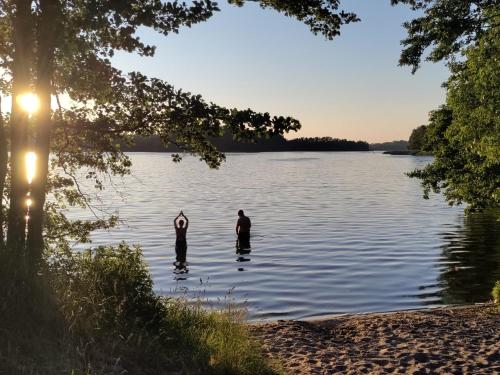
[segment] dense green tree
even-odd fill
[[[129,172],[130,161],[120,148],[120,144],[131,141],[134,135],[148,136],[157,135],[166,143],[174,143],[182,149],[197,155],[212,167],[218,166],[224,157],[210,140],[221,135],[226,128],[238,139],[256,139],[299,129],[300,123],[293,118],[273,116],[248,110],[227,109],[205,101],[199,96],[184,92],[158,79],[146,77],[139,72],[124,73],[113,67],[109,59],[118,51],[134,52],[146,56],[152,56],[156,48],[141,41],[137,34],[138,28],[149,27],[166,36],[206,20],[219,10],[216,2],[209,0],[193,1],[187,4],[174,1],[148,0],[117,1],[99,0],[0,0],[0,67],[4,73],[1,85],[3,93],[13,97],[9,128],[10,160],[10,186],[2,205],[9,203],[8,223],[0,215],[0,231],[7,232],[8,247],[20,255],[25,247],[31,258],[37,260],[48,241],[63,241],[71,236],[85,241],[90,230],[114,225],[116,218],[91,222],[69,222],[61,212],[67,204],[91,207],[91,200],[80,188],[77,171],[88,170],[84,178],[93,180],[97,188],[103,188],[102,173],[124,174]],[[357,21],[356,15],[339,10],[339,0],[307,0],[299,2],[288,0],[260,0],[261,7],[274,9],[307,24],[313,33],[320,33],[330,39],[339,33],[342,24]],[[31,117],[25,113],[17,99],[26,92],[35,92],[40,99],[40,110]],[[37,153],[37,172],[31,185],[27,185],[24,158],[29,149]],[[70,108],[51,111],[51,98],[66,94],[75,105]],[[27,238],[25,242],[26,195],[29,189],[32,200]],[[1,127],[0,142],[8,142]],[[57,199],[45,202],[49,191]],[[1,159],[0,171],[6,170],[6,161]],[[7,179],[0,174],[2,191]],[[241,7],[246,1],[228,1]]]
[[[288,16],[296,18],[308,25],[314,34],[323,34],[327,39],[332,39],[336,36],[340,35],[340,29],[342,25],[359,21],[357,15],[351,12],[346,12],[342,10],[338,12],[340,4],[340,0],[303,0],[299,1],[277,0],[228,0],[228,3],[242,6],[248,2],[258,3],[263,8],[272,8]]]
[[[434,62],[453,59],[465,47],[476,44],[481,37],[491,29],[499,26],[498,19],[498,0],[390,0],[393,5],[401,3],[409,5],[414,10],[419,11],[421,15],[410,21],[403,23],[409,35],[401,42],[404,47],[400,57],[400,65],[411,66],[413,73],[418,69],[423,59]],[[426,53],[430,47],[430,53]]]
[[[436,62],[442,60],[446,61],[451,71],[451,76],[446,84],[447,90],[446,105],[431,113],[429,126],[426,132],[424,150],[431,152],[435,155],[434,161],[424,169],[415,171],[409,175],[422,179],[425,197],[430,191],[443,192],[450,204],[468,203],[470,211],[499,206],[499,165],[500,161],[499,120],[499,51],[498,46],[500,19],[500,6],[497,0],[391,0],[392,4],[405,3],[422,14],[404,24],[409,35],[402,41],[403,49],[400,59],[400,65],[410,65],[414,74],[423,60]]]
[[[423,147],[424,143],[424,139],[427,127],[425,125],[421,125],[413,130],[409,138],[408,143],[408,149],[410,150],[421,151]]]
[[[434,153],[435,157],[434,161],[423,169],[415,171],[409,175],[422,179],[426,196],[430,191],[443,192],[450,204],[468,203],[470,210],[481,210],[487,208],[500,206],[500,77],[500,29],[496,27],[485,32],[474,46],[469,47],[465,52],[465,61],[452,63],[451,68],[452,74],[447,83],[447,104],[431,114],[426,139],[425,149]],[[500,15],[495,17],[500,22]]]

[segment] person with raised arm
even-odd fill
[[[182,209],[178,216],[174,220],[174,225],[176,233],[176,242],[175,246],[176,256],[176,261],[182,263],[186,263],[187,243],[187,238],[186,238],[189,221],[187,217],[183,214]]]

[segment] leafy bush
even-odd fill
[[[250,336],[246,326],[241,323],[242,312],[229,307],[223,311],[205,310],[201,303],[193,304],[183,300],[163,297],[155,294],[151,277],[143,261],[140,248],[122,244],[116,247],[101,247],[79,253],[64,251],[49,254],[42,270],[28,287],[19,288],[18,281],[26,278],[24,274],[8,289],[16,292],[6,293],[0,304],[0,373],[43,374],[65,373],[82,374],[161,374],[178,373],[201,374],[275,374],[263,358],[260,347]],[[8,283],[9,277],[2,266],[0,281]],[[15,349],[5,351],[6,347]]]
[[[500,281],[496,281],[496,282],[491,293],[492,296],[495,303],[500,303]]]
[[[162,347],[167,342],[164,322],[166,308],[161,297],[156,296],[153,290],[151,277],[143,262],[140,249],[121,244],[117,247],[101,247],[79,253],[64,252],[52,254],[49,258],[48,267],[49,282],[58,300],[58,305],[71,335],[78,338],[81,352],[84,348],[85,362],[98,363],[105,368],[113,367],[130,369],[137,366],[141,369],[175,365],[176,359],[175,353]]]

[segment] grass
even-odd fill
[[[36,276],[31,276],[26,265],[11,253],[3,251],[0,260],[0,283],[4,290],[0,302],[0,373],[17,374],[231,374],[253,375],[277,373],[264,358],[260,346],[251,338],[240,311],[229,307],[223,311],[207,310],[200,304],[189,304],[185,300],[161,297],[155,294],[151,277],[143,261],[140,249],[123,244],[116,247],[103,247],[81,253],[55,252],[48,255]]]
[[[500,279],[498,282],[497,280],[492,290],[491,294],[495,303],[500,303]]]

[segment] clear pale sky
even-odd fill
[[[416,15],[404,6],[391,7],[388,0],[343,0],[343,9],[356,11],[363,21],[343,27],[341,36],[330,42],[320,35],[314,36],[304,24],[270,9],[264,10],[252,3],[240,8],[228,5],[220,0],[222,10],[208,21],[182,30],[178,35],[162,36],[150,31],[141,32],[142,39],[159,47],[155,57],[147,58],[121,53],[114,58],[114,64],[125,71],[139,70],[148,75],[164,79],[179,88],[203,95],[205,99],[227,107],[249,108],[274,114],[294,116],[302,122],[302,130],[287,137],[306,136],[329,136],[374,142],[408,138],[412,129],[426,122],[428,112],[444,102],[444,90],[440,87],[448,74],[443,64],[425,63],[414,76],[409,69],[397,66],[404,30],[401,24]]]

